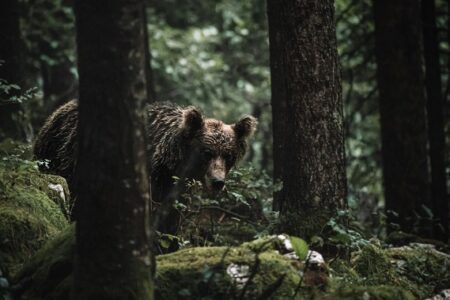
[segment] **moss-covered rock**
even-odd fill
[[[26,160],[14,155],[10,156],[0,156],[0,265],[3,272],[12,274],[16,272],[23,262],[33,254],[50,238],[54,236],[67,226],[68,222],[62,211],[67,211],[67,203],[69,195],[65,180],[61,177],[39,173],[36,163]]]
[[[48,242],[36,253],[32,259],[28,261],[18,273],[14,282],[16,287],[15,294],[16,298],[33,299],[68,299],[70,289],[73,267],[73,261],[75,246],[75,225],[68,226],[56,237]]]
[[[445,243],[441,241],[425,238],[410,233],[406,233],[402,231],[394,231],[389,234],[386,239],[386,242],[395,246],[401,246],[408,245],[412,243],[416,243],[429,244],[433,245],[439,250],[447,252],[450,252],[450,245]]]
[[[412,295],[409,291],[397,286],[387,285],[360,286],[358,285],[341,285],[343,284],[333,287],[326,293],[317,294],[315,298],[317,299],[330,300],[336,300],[359,299],[363,300],[367,299],[374,300],[413,300],[417,298]]]
[[[271,250],[258,253],[245,246],[241,247],[204,247],[184,249],[171,254],[157,256],[157,270],[155,278],[156,294],[155,299],[230,299],[234,297],[239,298],[241,293],[245,293],[244,299],[255,299],[262,294],[280,299],[290,299],[294,292],[300,280],[300,272],[291,264],[291,260]],[[15,296],[29,299],[67,299],[70,289],[72,270],[72,261],[74,253],[74,231],[72,226],[56,238],[45,245],[24,267],[19,273],[15,281],[16,287]]]
[[[238,247],[204,247],[184,249],[174,253],[157,256],[157,270],[155,279],[156,299],[228,299],[239,298],[241,293],[245,293],[244,299],[257,299],[261,294],[268,297],[264,299],[291,299],[301,279],[301,274],[297,268],[301,265],[281,255],[275,250],[279,245],[279,239],[269,237],[246,243]],[[300,299],[312,297],[320,299],[423,299],[450,285],[449,275],[450,257],[446,254],[428,247],[414,246],[384,249],[376,245],[369,245],[354,255],[351,261],[337,260],[332,263],[332,277],[328,288],[322,290],[302,288],[296,297]],[[29,299],[67,299],[72,278],[72,261],[74,250],[74,230],[71,226],[56,238],[45,245],[24,267],[14,283],[19,287],[16,291],[21,297]]]
[[[360,286],[364,287],[373,286],[386,286],[399,288],[417,299],[422,299],[430,296],[444,288],[450,286],[450,256],[434,249],[432,245],[411,244],[411,246],[398,247],[392,248],[384,248],[374,245],[368,245],[360,251],[354,254],[350,263],[339,260],[333,262],[332,267],[335,283],[340,283],[338,285],[355,287]],[[401,298],[385,298],[388,299],[403,299]]]
[[[443,289],[450,287],[450,255],[436,250],[430,244],[413,244],[409,246],[390,248],[385,250],[386,254],[390,257],[391,261],[398,276],[404,277],[403,286],[411,291],[415,295],[420,298],[425,298],[437,293]]]
[[[238,298],[244,292],[244,299],[256,299],[259,295],[268,294],[279,299],[289,299],[294,294],[296,286],[300,280],[299,272],[293,267],[288,259],[273,251],[268,251],[258,254],[245,247],[207,247],[203,248],[195,248],[182,250],[174,253],[157,257],[156,299],[229,299]],[[242,290],[248,281],[245,292]]]

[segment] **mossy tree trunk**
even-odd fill
[[[375,41],[381,129],[384,190],[389,225],[397,224],[405,231],[413,231],[430,236],[431,228],[424,206],[431,209],[429,176],[428,167],[426,109],[425,89],[422,66],[420,8],[419,0],[406,1],[400,0],[375,0],[374,5],[375,33]]]
[[[431,208],[436,220],[433,229],[433,234],[434,238],[447,241],[449,237],[448,219],[449,209],[447,197],[447,181],[445,167],[445,145],[444,122],[444,103],[442,95],[442,86],[437,32],[435,0],[421,0],[424,43],[424,52],[426,71],[426,75],[425,79],[427,95],[427,111],[429,142],[431,173],[431,198],[432,204]]]
[[[25,81],[24,70],[24,59],[23,55],[24,47],[20,27],[20,9],[18,0],[2,0],[0,3],[0,76],[1,84],[12,84],[20,86],[23,90]],[[12,89],[7,92],[0,91],[0,140],[8,137],[19,140],[25,140],[30,138],[30,133],[28,121],[21,103],[17,101],[12,101],[11,97],[20,95],[20,90]]]
[[[276,179],[282,179],[283,189],[275,195],[274,208],[280,211],[281,230],[294,234],[305,236],[315,235],[338,210],[346,207],[346,186],[343,115],[341,93],[340,71],[338,60],[334,14],[334,1],[330,0],[313,1],[309,0],[289,1],[268,0],[268,11],[271,69],[274,142],[274,172]]]
[[[75,212],[77,216],[75,272],[72,299],[153,299],[153,288],[151,274],[152,259],[149,242],[149,179],[147,175],[144,136],[144,106],[147,95],[145,71],[145,29],[142,0],[79,0],[75,3],[80,94],[79,105],[78,142],[79,144],[75,174],[76,201]]]

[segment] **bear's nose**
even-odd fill
[[[225,181],[221,179],[215,178],[213,178],[212,181],[212,187],[217,191],[221,191],[223,188],[225,184]]]

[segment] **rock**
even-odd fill
[[[244,299],[254,299],[261,295],[268,295],[276,299],[291,298],[301,278],[299,270],[292,265],[291,260],[278,253],[276,250],[268,249],[258,252],[253,250],[246,245],[237,247],[203,247],[183,249],[170,254],[161,255],[156,258],[157,266],[155,281],[155,299],[230,299],[233,295],[239,299],[241,293],[245,293]],[[74,228],[71,226],[54,239],[46,244],[30,261],[26,263],[14,281],[16,296],[29,299],[68,299],[72,277],[72,261],[74,253]]]
[[[438,294],[430,298],[424,299],[427,300],[450,300],[450,289],[447,289],[443,290]]]
[[[67,190],[67,186],[64,179],[58,176],[46,175],[39,173],[34,162],[13,157],[0,157],[0,264],[2,271],[8,275],[14,274],[21,267],[22,263],[30,257],[50,238],[54,236],[67,226],[68,222],[57,203],[59,196],[49,188],[49,184],[56,184]]]

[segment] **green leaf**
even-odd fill
[[[161,247],[165,249],[168,249],[170,245],[170,241],[164,239],[160,239],[159,242]]]
[[[345,233],[337,233],[336,235],[329,238],[332,242],[334,242],[338,244],[342,244],[346,245],[351,243],[351,237],[349,234]]]
[[[310,241],[311,244],[318,247],[323,247],[324,243],[324,241],[322,237],[316,235],[312,237]]]
[[[307,257],[309,248],[308,244],[304,240],[297,237],[291,236],[289,238],[293,248],[296,254],[301,260],[305,260]]]

